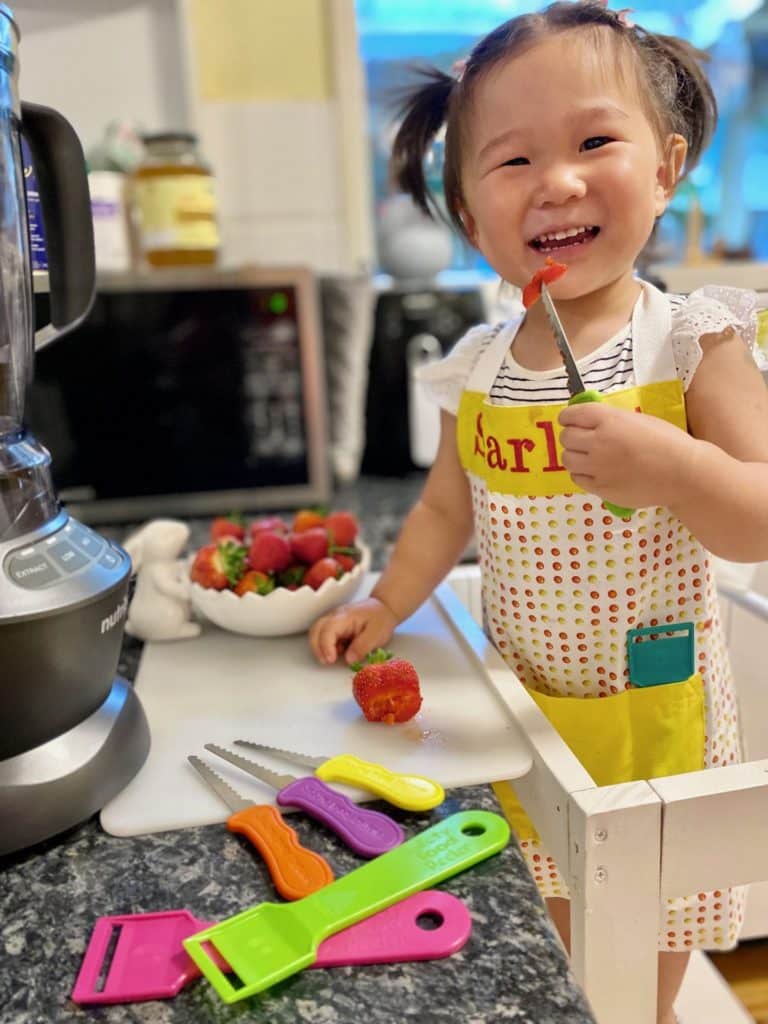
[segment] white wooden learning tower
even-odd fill
[[[659,909],[664,898],[750,883],[743,939],[768,935],[768,690],[761,655],[768,636],[768,564],[741,566],[718,562],[718,583],[739,699],[746,763],[649,781],[597,787],[480,630],[481,612],[479,567],[462,565],[451,573],[439,596],[457,622],[482,669],[530,743],[533,761],[531,772],[513,782],[517,794],[572,890],[572,971],[588,997],[598,1024],[655,1024]],[[704,953],[694,953],[676,1008],[682,1024],[749,1024],[753,1019],[736,999]]]

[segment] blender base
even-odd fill
[[[144,710],[131,685],[117,676],[103,704],[86,719],[65,733],[35,748],[0,762],[0,855],[24,849],[80,823],[99,810],[129,782],[144,763],[150,748],[150,733]]]

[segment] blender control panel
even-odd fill
[[[69,520],[61,530],[40,540],[16,549],[6,559],[4,565],[5,572],[14,583],[26,589],[35,590],[51,586],[75,574],[94,563],[108,570],[118,568],[124,557],[106,540],[80,523]]]

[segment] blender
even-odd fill
[[[83,321],[92,303],[95,277],[91,212],[84,157],[76,132],[60,114],[46,107],[18,102],[18,30],[10,10],[0,2],[0,854],[22,849],[80,822],[98,810],[130,780],[142,764],[149,750],[149,731],[143,710],[131,686],[115,676],[127,609],[131,564],[126,552],[69,516],[55,496],[48,452],[24,427],[24,399],[31,378],[34,350],[59,338]],[[48,250],[51,323],[33,331],[32,282],[20,138],[22,134],[31,152],[38,183]]]

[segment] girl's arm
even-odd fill
[[[437,455],[419,499],[405,520],[390,560],[372,594],[390,609],[398,623],[409,617],[423,602],[456,563],[470,540],[473,530],[472,504],[468,481],[459,459],[456,437],[456,417],[442,410],[440,442]]]
[[[724,560],[750,562],[768,560],[768,391],[743,340],[733,330],[700,338],[704,354],[685,398],[690,434],[659,418],[613,407],[606,403],[587,403],[568,407],[560,414],[562,461],[576,484],[608,501],[631,509],[666,505],[707,549]]]
[[[471,499],[468,482],[459,461],[456,439],[456,418],[444,411],[441,415],[441,434],[438,452],[420,498],[406,518],[388,565],[369,598],[335,608],[314,623],[309,630],[309,645],[321,663],[334,664],[342,650],[349,665],[361,660],[370,650],[388,643],[396,626],[416,610],[458,560],[471,537],[473,526]]]
[[[686,406],[690,433],[696,441],[691,447],[691,460],[685,471],[679,495],[670,501],[670,509],[706,547],[716,555],[732,561],[760,561],[768,559],[768,390],[743,340],[733,330],[717,335],[707,335],[700,339],[703,357],[686,395]]]

